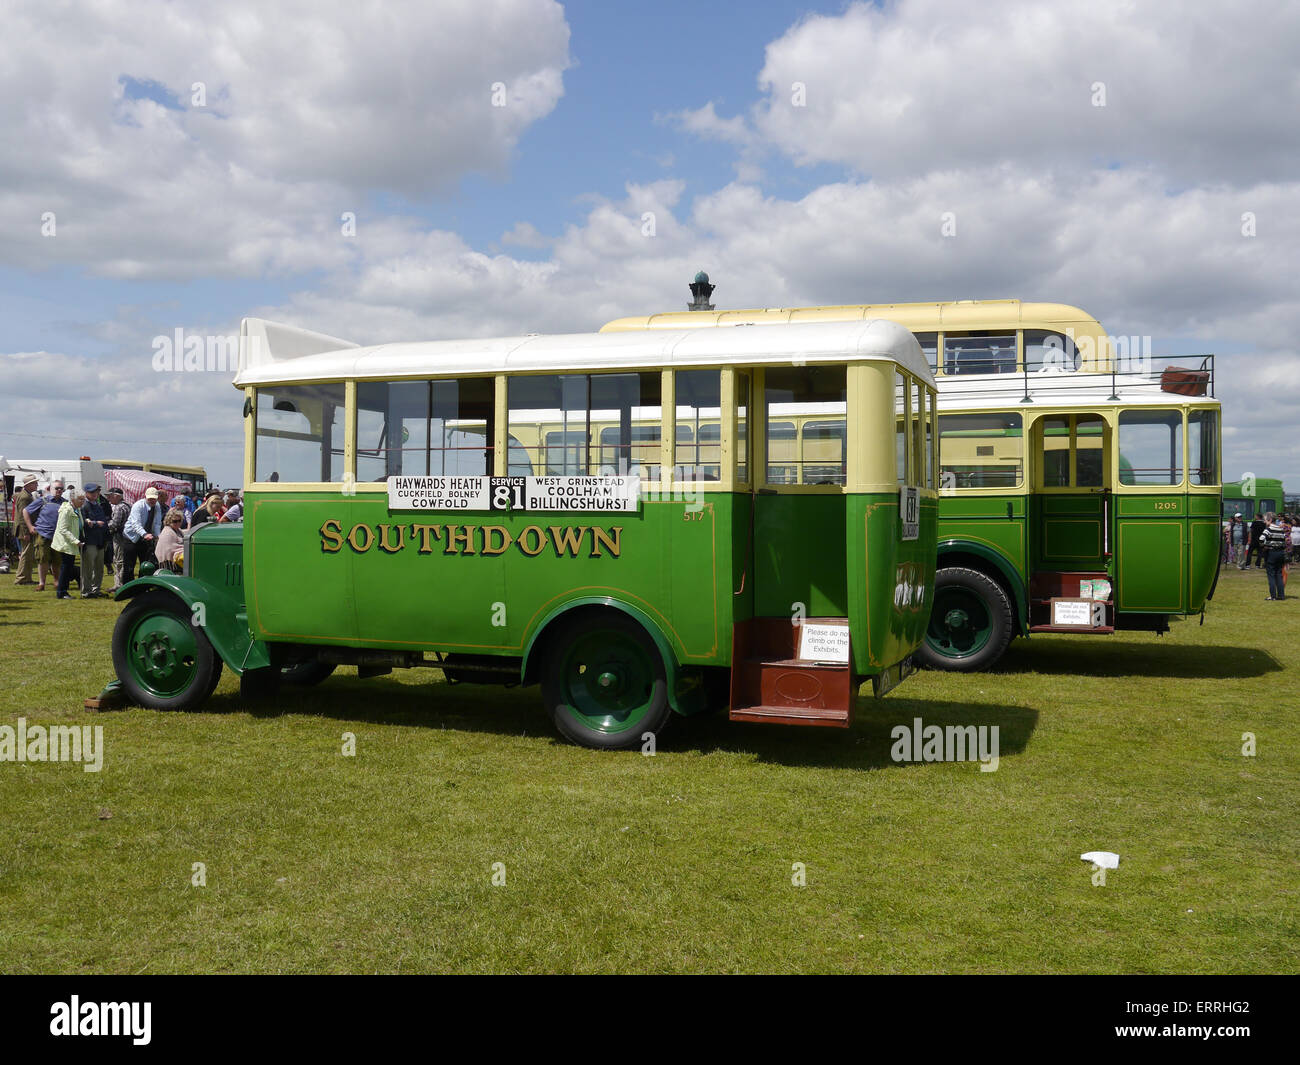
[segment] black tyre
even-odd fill
[[[307,661],[281,667],[280,676],[280,682],[294,686],[303,687],[314,686],[324,681],[334,673],[336,664],[317,661]]]
[[[1002,585],[982,572],[961,567],[939,569],[936,575],[933,607],[925,638],[916,656],[925,667],[938,670],[972,672],[989,668],[1002,656],[1013,635],[1014,617],[1011,603]]]
[[[671,714],[664,663],[654,642],[635,620],[613,611],[578,615],[548,641],[542,679],[543,698],[558,732],[574,743],[597,749],[627,749],[641,746],[644,733],[660,734]]]
[[[168,593],[150,593],[132,600],[118,617],[113,634],[112,651],[115,670],[125,692],[133,703],[149,708],[163,710],[193,710],[203,704],[214,689],[221,672],[221,661],[202,629],[192,624],[192,612],[178,599]]]

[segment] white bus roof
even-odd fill
[[[360,347],[343,340],[255,318],[245,318],[241,326],[240,366],[234,382],[237,387],[317,381],[376,380],[538,372],[584,372],[681,367],[870,361],[894,361],[933,387],[934,377],[913,334],[902,325],[881,319],[840,322],[740,327],[732,329],[695,329],[552,335],[397,343]]]

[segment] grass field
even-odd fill
[[[249,712],[228,672],[205,713],[83,712],[81,704],[111,678],[110,629],[120,607],[110,601],[59,601],[0,577],[0,724],[100,723],[106,751],[98,774],[71,763],[0,763],[0,971],[84,973],[384,971],[1295,972],[1300,964],[1300,599],[1267,603],[1263,572],[1226,570],[1204,625],[1179,621],[1168,636],[1057,637],[1018,642],[997,673],[969,676],[920,673],[883,701],[860,698],[851,731],[729,724],[724,716],[672,722],[654,756],[597,753],[558,742],[541,712],[537,690],[449,686],[427,669],[361,682],[350,669],[316,689]],[[926,724],[999,725],[1000,769],[982,773],[974,763],[893,763],[890,727],[921,717]],[[1097,887],[1082,851],[1116,850],[1122,863]],[[794,862],[806,865],[806,887],[792,884]],[[194,863],[204,863],[207,886],[192,886]],[[1256,735],[1257,755],[1242,756],[1245,732]],[[356,734],[356,756],[341,754],[346,732]],[[504,863],[505,886],[493,886],[493,863]]]

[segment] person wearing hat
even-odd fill
[[[124,575],[127,581],[134,580],[136,563],[153,560],[158,536],[161,535],[165,508],[160,501],[158,489],[150,485],[143,497],[132,506],[124,527],[124,535],[128,542],[127,557],[124,562]]]
[[[23,482],[14,499],[14,507],[13,534],[20,544],[20,552],[15,585],[29,585],[33,583],[32,572],[35,559],[35,541],[23,518],[23,511],[35,501],[38,488],[38,478],[36,474],[30,473],[23,477]]]
[[[57,580],[61,557],[51,546],[57,525],[60,511],[65,501],[63,497],[64,485],[63,480],[56,480],[47,485],[48,493],[42,498],[38,497],[23,510],[23,517],[34,540],[39,579],[36,590],[42,592],[45,588],[47,575],[53,572]]]
[[[129,506],[125,503],[122,489],[115,487],[108,489],[107,494],[111,514],[108,528],[110,536],[109,549],[115,582],[114,588],[120,588],[124,583],[124,565],[130,544],[124,533],[125,526],[130,510]]]
[[[109,525],[112,515],[110,504],[101,497],[100,485],[90,481],[84,486],[85,502],[82,507],[83,533],[84,546],[81,551],[81,598],[100,598],[106,552],[111,540]]]

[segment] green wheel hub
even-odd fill
[[[193,684],[198,672],[197,646],[194,634],[186,622],[171,613],[145,614],[132,628],[127,639],[127,661],[135,681],[147,691],[160,698],[171,698],[184,692]]]
[[[927,641],[934,652],[949,658],[965,658],[980,652],[989,642],[994,632],[994,623],[988,604],[978,595],[965,587],[937,589],[935,603],[927,633]]]
[[[592,631],[583,635],[566,649],[561,670],[561,695],[568,713],[575,719],[591,729],[608,734],[621,733],[635,728],[652,707],[656,676],[653,662],[644,647],[628,634],[615,631]]]

